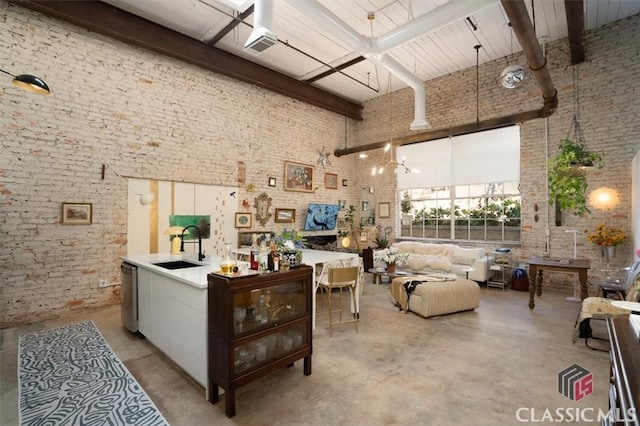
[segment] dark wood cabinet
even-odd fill
[[[628,317],[618,317],[616,318],[607,318],[607,325],[610,341],[610,351],[611,365],[609,399],[609,417],[602,421],[602,425],[639,425],[640,407],[640,343],[632,328]]]
[[[304,358],[304,375],[311,375],[312,335],[311,323],[313,276],[312,267],[305,266],[280,272],[231,277],[212,273],[208,275],[208,361],[209,401],[216,404],[219,400],[219,386],[225,390],[225,412],[228,417],[235,416],[235,392],[237,388],[284,367],[291,366],[296,361]]]

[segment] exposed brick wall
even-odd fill
[[[323,145],[328,153],[344,145],[345,119],[340,115],[126,44],[0,1],[0,65],[12,73],[31,73],[42,77],[52,89],[52,96],[42,97],[18,90],[5,79],[0,85],[0,120],[2,151],[0,161],[0,248],[1,282],[0,327],[63,314],[70,310],[119,302],[118,287],[97,288],[99,277],[113,283],[119,282],[119,256],[126,254],[127,182],[122,176],[237,186],[238,180],[256,185],[255,193],[249,195],[242,185],[237,194],[238,204],[246,198],[253,207],[253,199],[265,190],[273,200],[271,213],[277,207],[294,208],[301,219],[309,202],[335,202],[345,198],[352,205],[359,201],[353,157],[331,158],[326,170],[348,180],[349,186],[336,189],[324,189],[324,169],[316,163]],[[316,165],[316,193],[283,191],[284,159]],[[89,226],[60,225],[60,204],[64,202],[93,202],[93,224]],[[254,230],[275,229],[273,219],[263,227],[254,221]],[[277,188],[267,187],[269,175],[277,178]],[[106,178],[101,180],[101,164],[106,164]],[[247,173],[241,172],[241,161]]]
[[[587,33],[585,43],[588,60],[579,65],[579,116],[586,144],[591,149],[604,151],[606,155],[606,168],[588,173],[589,190],[605,186],[617,189],[621,195],[621,203],[615,210],[606,213],[606,224],[622,227],[631,237],[631,160],[640,147],[640,123],[637,118],[640,108],[637,92],[640,69],[640,17],[635,16]],[[547,158],[556,154],[559,140],[568,134],[574,111],[573,68],[570,64],[569,49],[566,39],[546,45],[548,65],[559,99],[558,111],[547,120],[536,120],[521,124],[521,179],[523,227],[522,246],[515,248],[514,254],[522,263],[531,256],[541,253],[545,247],[547,223],[550,234],[550,251],[552,256],[573,256],[573,237],[564,230],[578,229],[577,256],[590,259],[592,281],[597,281],[601,271],[601,259],[598,250],[587,241],[584,229],[591,230],[603,220],[602,212],[593,210],[591,215],[577,217],[567,211],[563,213],[562,226],[556,228],[554,206],[548,206],[546,194],[546,170]],[[476,121],[476,72],[475,67],[427,82],[427,117],[435,129]],[[506,90],[499,85],[497,77],[504,66],[517,62],[524,66],[527,62],[522,53],[512,60],[500,60],[483,64],[481,49],[479,73],[479,120],[540,108],[543,96],[530,72],[522,86],[513,90]],[[363,144],[411,134],[408,126],[413,117],[413,91],[406,89],[392,94],[391,107],[388,95],[365,102],[365,120],[357,125],[357,134]],[[395,200],[399,209],[393,173],[374,177],[363,173],[363,186],[374,186],[377,202]],[[632,241],[619,246],[612,267],[623,267],[633,262]],[[382,163],[391,157],[380,149],[370,152],[364,168],[370,170],[372,165]],[[573,284],[572,276],[552,275],[547,285],[570,289]],[[534,221],[534,204],[539,204],[538,222]],[[386,225],[395,224],[392,218],[380,221]],[[490,250],[496,246],[484,246]]]
[[[273,199],[272,207],[295,208],[302,219],[308,202],[344,200],[359,207],[362,187],[374,186],[376,202],[395,201],[395,187],[390,173],[372,179],[369,166],[382,159],[381,150],[362,163],[355,155],[334,158],[325,171],[338,174],[338,181],[348,178],[349,186],[333,190],[323,189],[324,169],[316,163],[323,145],[328,152],[345,146],[345,119],[338,115],[208,71],[53,20],[0,0],[0,64],[10,72],[40,75],[50,86],[54,94],[44,98],[17,90],[6,81],[0,84],[0,122],[2,150],[0,157],[0,279],[0,327],[60,315],[72,310],[118,302],[118,287],[97,288],[98,278],[119,282],[119,256],[126,252],[126,180],[120,176],[226,185],[255,183],[257,192],[248,195],[242,184],[238,192],[238,203],[266,191]],[[587,34],[587,61],[580,66],[581,119],[588,146],[607,152],[607,168],[589,175],[590,187],[611,186],[621,191],[622,203],[606,220],[630,230],[630,161],[640,145],[638,116],[640,106],[634,91],[639,82],[640,18],[634,17]],[[546,222],[545,173],[545,121],[537,120],[522,125],[523,246],[516,253],[522,260],[544,249]],[[476,75],[474,67],[427,83],[427,112],[434,129],[476,120]],[[413,118],[413,94],[410,89],[393,93],[391,122],[389,98],[384,96],[365,103],[364,122],[347,121],[348,147],[410,134],[408,127]],[[530,74],[522,87],[510,92],[498,86],[497,75],[508,62],[504,59],[480,65],[480,119],[541,107],[541,93]],[[549,67],[561,101],[558,112],[548,120],[548,150],[553,156],[560,138],[567,133],[573,112],[571,71],[566,40],[547,46]],[[291,160],[316,165],[316,193],[283,191],[283,160]],[[571,255],[572,243],[563,230],[593,228],[602,217],[597,213],[580,219],[565,213],[564,226],[555,228],[551,211],[551,254]],[[61,226],[60,203],[65,201],[94,203],[94,220],[91,226]],[[599,265],[598,252],[581,237],[577,254]],[[620,246],[616,262],[620,265],[631,260],[631,243]],[[540,222],[533,222],[533,203],[540,205]],[[267,187],[268,176],[277,177],[277,188]],[[101,164],[107,164],[106,179],[100,180]],[[257,230],[274,229],[273,221],[264,226],[254,225]],[[394,225],[393,217],[380,223]]]

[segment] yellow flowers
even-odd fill
[[[608,227],[603,223],[598,225],[593,233],[589,233],[587,237],[590,242],[599,246],[614,246],[622,243],[626,238],[626,236],[621,228],[612,227]],[[586,229],[585,232],[589,232]]]

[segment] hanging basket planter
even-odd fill
[[[604,153],[589,151],[582,141],[582,133],[576,116],[574,114],[572,125],[574,132],[574,138],[570,140],[569,135],[560,141],[558,151],[555,157],[549,159],[548,185],[549,189],[549,202],[552,206],[556,202],[558,209],[572,211],[577,217],[591,212],[587,206],[587,170],[604,167]]]

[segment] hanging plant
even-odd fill
[[[596,167],[601,169],[604,165],[604,153],[589,151],[583,143],[574,141],[568,138],[560,140],[558,154],[549,160],[548,186],[549,190],[549,203],[552,205],[557,202],[559,209],[572,211],[577,217],[591,212],[587,206],[587,199],[586,192],[588,187],[586,175],[586,170]]]

